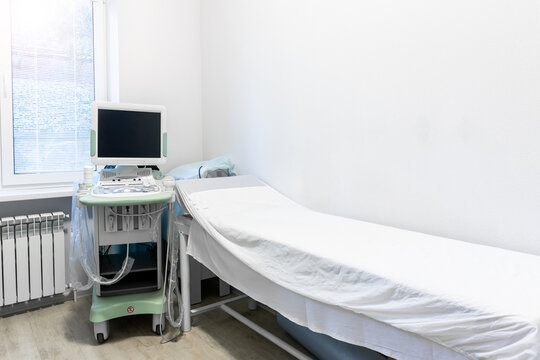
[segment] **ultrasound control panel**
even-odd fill
[[[156,194],[161,192],[161,188],[157,185],[150,169],[140,169],[135,172],[128,174],[119,174],[113,171],[102,171],[100,179],[96,185],[92,190],[92,196],[105,197],[111,196],[113,197],[132,196],[138,196]]]

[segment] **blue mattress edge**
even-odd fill
[[[320,360],[387,360],[385,356],[377,352],[364,347],[359,346],[340,341],[324,334],[314,332],[307,328],[299,325],[286,318],[278,313],[277,318],[278,324],[294,338]]]

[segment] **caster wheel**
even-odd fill
[[[104,343],[105,341],[104,335],[102,333],[98,333],[96,336],[97,342],[100,344]]]
[[[161,333],[165,331],[164,327],[161,327],[163,326],[159,324],[155,326],[154,333],[157,335],[161,335]]]
[[[155,334],[160,335],[160,333],[165,331],[165,315],[163,314],[153,314],[152,317],[152,330]]]

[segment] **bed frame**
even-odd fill
[[[190,282],[189,257],[187,253],[187,246],[189,238],[189,229],[192,219],[184,215],[185,222],[181,225],[177,223],[177,228],[180,238],[180,267],[181,289],[181,294],[183,306],[183,313],[182,330],[188,333],[191,329],[191,317],[199,315],[216,309],[220,309],[273,343],[296,358],[303,360],[310,360],[311,358],[279,338],[253,322],[228,306],[227,304],[248,298],[248,307],[251,311],[256,309],[257,303],[244,294],[193,309],[191,307]]]
[[[352,312],[329,304],[325,304],[293,292],[278,285],[256,273],[260,278],[256,281],[267,281],[263,288],[250,288],[241,282],[253,275],[241,272],[238,277],[226,271],[220,273],[220,263],[229,263],[235,260],[235,256],[222,253],[215,261],[205,256],[199,259],[200,254],[192,256],[220,278],[236,288],[244,294],[192,309],[191,304],[190,279],[190,257],[187,252],[191,232],[194,242],[200,234],[192,228],[203,228],[190,215],[180,193],[176,187],[175,199],[185,213],[175,219],[169,213],[169,231],[177,232],[179,236],[181,293],[183,312],[182,330],[188,333],[191,329],[191,317],[213,310],[220,309],[272,342],[297,359],[311,359],[309,357],[229,307],[229,303],[248,298],[248,308],[254,310],[257,306],[257,302],[249,297],[260,299],[264,303],[298,324],[305,323],[309,315],[303,312],[300,318],[294,313],[299,306],[309,306],[311,313],[324,313],[334,323],[328,329],[324,320],[314,323],[310,322],[309,329],[328,335],[337,340],[370,349],[394,358],[415,359],[426,359],[433,358],[449,360],[466,360],[464,356],[417,334],[405,331],[358,313]],[[362,331],[369,331],[375,338],[354,337],[347,331],[351,326]],[[276,297],[269,300],[263,293],[269,291],[268,286],[273,287],[271,291]],[[191,184],[191,191],[203,191],[205,187]],[[241,186],[246,185],[237,179]],[[206,235],[212,238],[210,234],[204,231]]]

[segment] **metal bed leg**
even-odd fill
[[[201,270],[202,265],[191,257],[188,256],[189,265],[190,287],[190,303],[193,304],[199,303],[202,301],[201,284],[201,277],[202,279]]]
[[[276,345],[296,358],[302,360],[314,360],[295,348],[271,333],[266,330],[245,317],[237,312],[226,305],[221,305],[220,308],[225,312],[245,325],[267,339],[272,342]]]
[[[250,298],[248,298],[248,309],[253,311],[257,309],[257,303],[254,299]]]
[[[220,297],[225,296],[230,294],[230,288],[229,284],[224,281],[220,279],[219,280],[219,295]]]
[[[183,320],[182,327],[184,332],[187,332],[191,330],[191,314],[190,291],[190,285],[189,262],[189,258],[187,252],[187,247],[188,235],[180,232],[180,262],[181,284],[181,294],[183,305]]]

